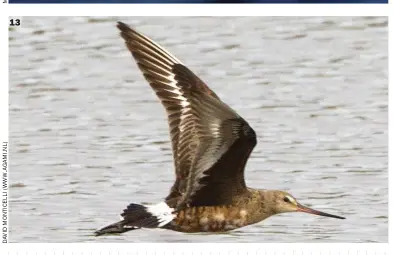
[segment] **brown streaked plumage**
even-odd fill
[[[157,95],[167,112],[176,176],[176,180],[164,202],[149,206],[130,204],[122,214],[123,220],[96,231],[96,235],[119,233],[140,228],[162,228],[184,232],[220,232],[234,229],[259,222],[271,216],[279,213],[300,211],[340,219],[345,218],[313,210],[298,203],[294,197],[287,193],[282,191],[252,189],[247,187],[244,180],[244,169],[249,156],[256,144],[256,134],[246,121],[227,105],[201,80],[175,57],[150,39],[132,29],[124,23],[118,22],[118,27],[127,47],[136,61],[144,76]]]

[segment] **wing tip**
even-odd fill
[[[119,30],[124,31],[132,29],[126,24],[120,21],[117,21],[117,25],[116,25]]]
[[[134,29],[132,28],[128,25],[127,24],[120,21],[117,21],[117,25],[116,26],[120,31],[121,36],[127,41],[128,40],[131,38],[135,37],[135,33],[136,34],[140,36],[142,35]]]

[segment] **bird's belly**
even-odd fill
[[[247,210],[241,208],[235,207],[225,206],[221,206],[207,207],[204,206],[200,207],[195,207],[187,208],[177,213],[176,218],[166,227],[173,230],[183,232],[223,232],[235,229],[249,224],[247,220]]]

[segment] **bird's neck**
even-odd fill
[[[272,201],[274,201],[273,192],[266,190],[253,189],[249,189],[250,193],[252,194],[250,198],[250,200],[247,206],[249,212],[253,212],[249,215],[249,220],[250,224],[259,222],[277,213],[273,205]]]

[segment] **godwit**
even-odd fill
[[[243,118],[227,105],[201,80],[175,57],[152,40],[132,29],[120,21],[117,26],[127,46],[150,85],[154,90],[167,111],[176,176],[176,180],[164,202],[148,206],[136,204],[130,204],[122,213],[123,220],[105,227],[95,232],[97,235],[119,233],[141,228],[161,228],[184,232],[218,232],[231,230],[259,222],[275,214],[290,212],[303,212],[340,219],[345,218],[312,209],[298,203],[294,197],[285,191],[247,188],[244,178],[244,169],[249,156],[257,142],[255,132]]]

